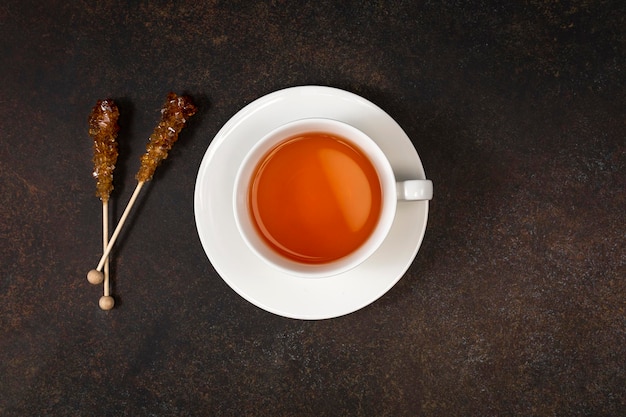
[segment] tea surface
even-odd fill
[[[325,263],[339,259],[358,249],[369,237],[377,224],[381,210],[382,191],[375,168],[362,151],[345,140],[323,133],[310,133],[288,139],[275,147],[262,159],[255,170],[249,191],[249,204],[255,226],[262,237],[275,251],[293,260],[311,264]]]

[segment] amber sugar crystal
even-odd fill
[[[94,168],[93,175],[97,182],[96,187],[96,195],[104,202],[108,201],[110,194],[113,189],[113,173],[118,156],[118,147],[116,139],[119,129],[118,123],[119,111],[113,100],[107,99],[103,100],[99,100],[93,108],[89,118],[89,133],[94,142],[93,146],[94,152],[93,158]]]
[[[188,97],[182,96],[178,96],[174,93],[170,92],[161,111],[161,120],[153,132],[146,147],[147,151],[141,158],[141,166],[135,178],[140,182],[149,181],[153,176],[156,169],[162,160],[166,159],[169,151],[177,140],[180,132],[185,125],[189,117],[195,114],[197,109]]]

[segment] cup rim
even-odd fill
[[[250,149],[237,170],[233,191],[233,208],[236,225],[242,239],[255,255],[268,264],[290,275],[306,278],[324,278],[340,274],[358,266],[375,253],[387,236],[391,228],[397,207],[396,182],[392,168],[385,154],[375,141],[359,129],[345,122],[329,118],[314,117],[294,120],[277,127],[266,134]],[[328,133],[341,137],[359,148],[366,155],[377,171],[382,191],[381,213],[377,224],[372,233],[360,247],[346,256],[330,262],[317,264],[306,264],[289,259],[270,248],[257,233],[249,214],[247,200],[250,181],[259,159],[280,143],[296,135],[312,131]]]

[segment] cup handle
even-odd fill
[[[409,180],[405,181],[400,181],[396,183],[397,193],[397,200],[402,201],[432,200],[433,195],[433,185],[431,180]]]

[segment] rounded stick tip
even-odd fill
[[[115,303],[113,297],[109,296],[101,296],[99,300],[99,305],[101,309],[106,311],[112,309]]]
[[[96,269],[93,269],[89,271],[87,275],[87,279],[90,283],[94,285],[101,284],[104,280],[104,274]]]

